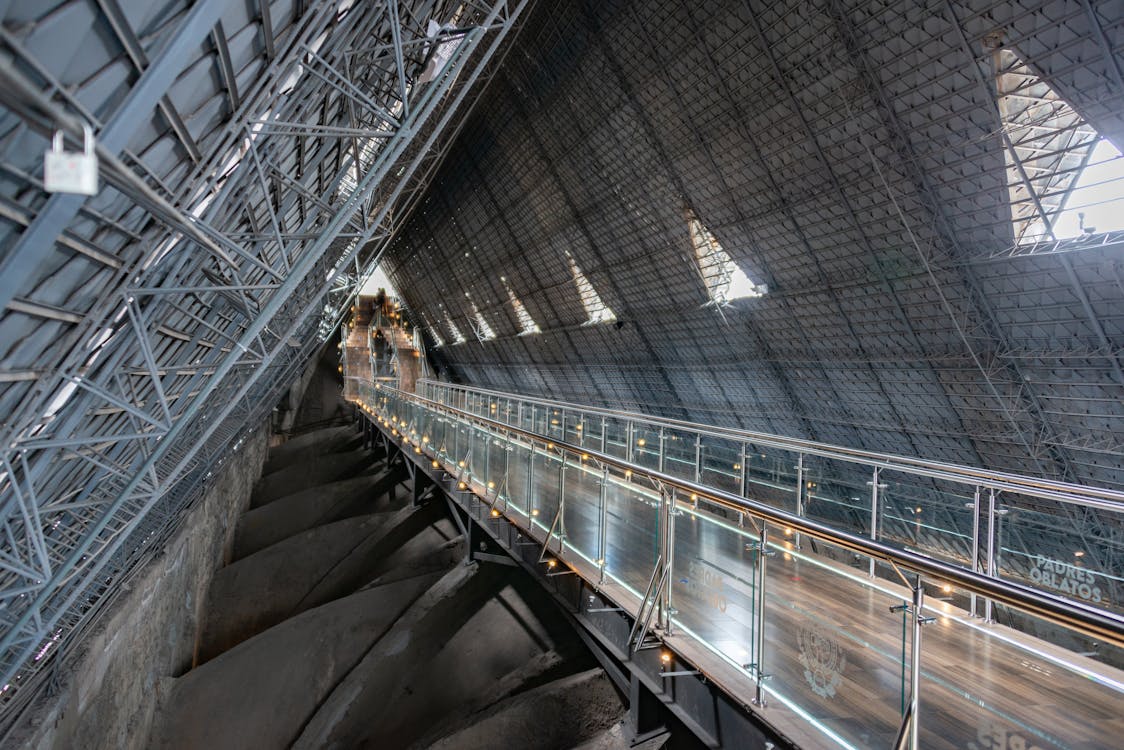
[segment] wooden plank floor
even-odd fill
[[[794,734],[811,739],[809,747],[889,748],[898,729],[903,702],[908,695],[908,630],[903,613],[890,613],[890,606],[903,603],[907,589],[881,580],[871,581],[862,569],[845,567],[804,550],[798,552],[782,529],[770,529],[779,550],[767,563],[765,669],[772,698],[793,704],[827,730],[809,733],[806,726]],[[944,601],[931,601],[928,613],[938,618],[923,631],[922,748],[937,750],[1107,750],[1124,746],[1124,673],[1000,626],[987,626]],[[745,545],[754,538],[752,529],[687,508],[675,518],[676,549],[672,593],[678,630],[704,642],[712,654],[737,667],[752,661],[755,553]],[[588,569],[603,553],[609,575],[639,597],[647,584],[657,555],[657,507],[651,494],[635,491],[630,483],[611,479],[606,486],[607,548],[600,550],[600,471],[575,463],[565,472],[565,559],[581,555]],[[490,474],[483,475],[483,454],[478,451],[468,465],[481,467],[481,485],[489,481],[506,496],[512,517],[525,516],[538,526],[541,539],[556,516],[559,487],[558,463],[540,455],[535,462],[533,487],[528,487],[527,454],[516,447],[503,461],[493,449]],[[747,671],[741,700],[752,699],[752,682]]]

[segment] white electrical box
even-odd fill
[[[63,131],[57,131],[52,142],[52,148],[45,153],[44,162],[44,185],[47,192],[71,193],[89,195],[95,195],[98,191],[98,160],[95,150],[95,143],[92,130],[88,126],[84,126],[84,152],[68,152],[63,149]]]

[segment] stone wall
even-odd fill
[[[227,462],[166,548],[141,571],[90,633],[66,660],[56,695],[40,697],[7,740],[14,746],[45,748],[145,748],[153,715],[164,679],[187,671],[192,665],[203,602],[214,573],[228,557],[237,519],[246,508],[268,452],[269,429],[265,423],[245,441],[238,460]]]

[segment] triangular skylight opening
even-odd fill
[[[998,109],[1009,146],[1004,142],[1008,191],[1015,244],[1020,245],[1079,236],[1084,233],[1103,232],[1124,227],[1124,163],[1118,150],[1113,147],[1012,50],[1000,47],[994,50],[993,57]]]
[[[430,322],[427,317],[423,316],[423,320],[430,335],[434,342],[435,347],[441,347],[445,345],[445,341],[439,329]]]
[[[689,233],[697,264],[709,297],[714,304],[723,305],[734,299],[763,296],[767,291],[767,286],[754,283],[722,247],[714,235],[692,212],[688,211],[687,216]]]
[[[449,316],[446,319],[446,326],[452,339],[453,345],[465,343],[466,339],[459,329]]]
[[[496,335],[494,331],[488,323],[480,311],[475,303],[471,303],[473,311],[473,317],[469,320],[477,339],[482,343],[485,341],[495,339]]]
[[[567,250],[566,254],[575,283],[577,287],[582,304],[588,317],[587,321],[582,325],[592,325],[600,323],[608,323],[616,320],[615,313],[603,301],[589,280],[580,268],[571,254]]]
[[[506,277],[501,277],[501,281],[504,285],[515,313],[521,329],[518,335],[523,336],[541,333],[541,329],[527,310],[523,303],[514,292],[508,283]]]

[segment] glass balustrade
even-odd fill
[[[1116,572],[1077,538],[1057,535],[1055,548],[1031,558],[1020,552],[1019,535],[1043,535],[1054,528],[1056,517],[1027,507],[1031,501],[963,482],[852,462],[839,469],[840,458],[615,416],[458,391],[456,387],[430,383],[427,392],[432,404],[384,387],[361,384],[358,397],[371,414],[411,440],[544,545],[545,554],[620,586],[639,602],[648,590],[660,613],[652,622],[665,637],[682,637],[739,671],[739,693],[786,707],[815,731],[811,747],[892,748],[912,700],[913,669],[919,685],[916,719],[922,748],[1057,748],[1098,746],[1097,719],[1118,714],[1124,683],[1096,670],[1086,658],[970,615],[984,610],[973,593],[930,579],[916,592],[917,577],[760,515],[755,511],[655,480],[645,469],[749,499],[804,517],[906,549],[920,549],[940,559],[1099,604],[1116,602]],[[1098,685],[1091,700],[1074,700],[1072,687],[1092,681]],[[988,668],[965,673],[964,655]],[[538,435],[517,434],[483,420],[509,425]],[[471,412],[472,418],[442,410],[441,404]],[[923,597],[926,607],[916,613],[913,597]]]
[[[1080,506],[1084,497],[1078,493],[1066,503],[1051,499],[1057,491],[1023,492],[996,489],[996,483],[972,478],[986,472],[889,456],[883,461],[839,448],[774,437],[733,433],[699,425],[686,427],[667,420],[491,392],[427,380],[422,384],[425,397],[518,427],[634,463],[642,467],[731,492],[839,528],[922,552],[952,563],[973,567],[973,554],[980,570],[1124,613],[1124,499],[1107,490],[1096,497],[1114,497],[1097,508],[1108,520],[1100,522]],[[1057,539],[1056,549],[1025,551],[1050,538]],[[887,465],[901,459],[917,469]],[[1070,486],[1074,492],[1096,492],[1095,488]],[[997,492],[994,507],[987,502],[992,491]],[[1020,541],[1033,533],[1033,545]],[[989,547],[989,528],[996,536]],[[1076,578],[1090,578],[1084,586]]]

